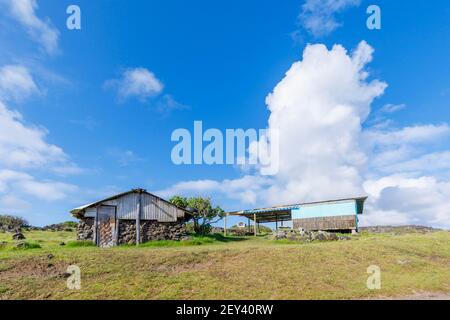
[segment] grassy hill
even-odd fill
[[[147,244],[139,247],[131,246],[102,249],[74,242],[75,234],[71,232],[32,231],[24,233],[30,245],[16,249],[10,233],[0,233],[0,299],[324,299],[343,299],[389,297],[408,295],[417,292],[450,292],[450,232],[443,231],[424,234],[418,233],[394,234],[362,234],[349,241],[317,242],[300,244],[287,241],[274,241],[261,237],[236,238],[212,237],[203,237],[180,243],[167,241]],[[81,267],[82,290],[70,290],[66,288],[66,271],[69,264]],[[369,290],[366,286],[368,265],[378,265],[381,269],[381,290]]]

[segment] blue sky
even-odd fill
[[[369,194],[365,224],[394,224],[417,223],[450,228],[450,145],[449,141],[450,97],[450,7],[446,1],[374,1],[249,1],[14,1],[0,0],[0,104],[0,212],[25,216],[32,224],[41,225],[68,220],[70,208],[134,187],[142,187],[166,197],[175,194],[211,196],[216,203],[229,210]],[[282,132],[280,173],[273,177],[262,177],[257,168],[245,169],[228,165],[174,165],[171,160],[171,133],[178,128],[192,129],[194,120],[202,120],[204,128],[265,128],[277,125]],[[368,30],[366,8],[374,2],[381,8],[382,30]],[[73,3],[81,8],[81,30],[68,30],[66,8]],[[272,91],[273,100],[265,100]]]

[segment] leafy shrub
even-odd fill
[[[12,248],[15,250],[22,250],[37,249],[41,248],[40,244],[33,242],[19,242]]]

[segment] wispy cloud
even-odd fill
[[[338,20],[336,15],[351,7],[359,6],[361,0],[306,0],[302,7],[302,10],[298,18],[298,24],[310,33],[315,37],[320,37],[329,34],[342,25]],[[298,38],[299,34],[298,30],[293,33]]]
[[[7,65],[0,68],[0,100],[21,100],[35,93],[39,92],[38,88],[27,68],[20,65]]]
[[[128,166],[134,163],[144,161],[144,159],[139,156],[134,152],[130,150],[124,150],[117,148],[112,148],[107,151],[109,156],[115,158],[119,165],[123,167]]]
[[[108,89],[114,89],[117,93],[118,98],[122,101],[131,98],[136,98],[144,102],[149,98],[159,95],[163,90],[164,86],[161,81],[157,78],[153,72],[145,68],[135,68],[131,69],[128,69],[124,71],[119,79],[112,79],[108,80],[104,83],[104,87]]]
[[[81,126],[87,129],[88,130],[93,130],[97,127],[99,126],[99,122],[92,117],[90,116],[88,116],[83,119],[77,120],[70,120],[70,123]]]
[[[37,16],[38,5],[36,0],[1,0],[1,4],[7,7],[12,17],[24,27],[33,41],[40,43],[45,51],[50,54],[55,54],[58,50],[59,31],[53,26],[48,18],[42,19]]]
[[[178,110],[185,110],[190,109],[190,106],[182,104],[175,100],[173,96],[169,94],[166,94],[160,98],[157,102],[156,104],[157,106],[157,110],[161,113],[166,115],[173,111]]]
[[[156,111],[164,115],[169,115],[172,111],[189,109],[190,107],[177,101],[170,93],[164,93],[164,84],[158,79],[154,73],[147,69],[141,67],[139,68],[130,68],[123,71],[120,77],[116,79],[110,79],[104,82],[103,87],[108,90],[115,90],[119,103],[122,103],[130,99],[137,99],[142,103],[147,103],[150,99],[151,104]]]
[[[385,104],[380,110],[381,113],[389,114],[394,113],[401,110],[405,108],[407,106],[404,104]]]

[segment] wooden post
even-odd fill
[[[117,207],[115,207],[115,245],[117,246],[119,243],[119,220],[117,216]]]
[[[254,213],[254,235],[256,238],[257,234],[256,224],[257,222],[256,213]]]
[[[95,243],[97,247],[98,245],[98,205],[96,208],[96,214],[94,222],[94,243]]]
[[[227,236],[227,219],[228,213],[225,213],[224,222],[224,236]]]
[[[278,214],[276,214],[276,231],[278,231]]]
[[[139,245],[140,243],[140,223],[141,209],[141,205],[142,195],[139,191],[138,207],[137,209],[136,224],[136,245]]]

